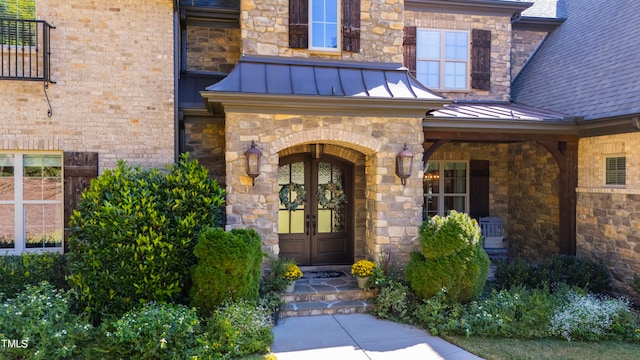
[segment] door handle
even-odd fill
[[[309,215],[306,215],[306,234],[308,237],[309,233],[310,222],[309,219]]]
[[[316,224],[317,226],[316,216],[314,215],[312,216],[313,222],[312,224],[313,228],[313,234],[315,237],[316,233]]]

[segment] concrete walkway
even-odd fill
[[[404,360],[425,359],[476,360],[480,358],[421,329],[376,318],[367,314],[349,314],[345,315],[330,315],[282,318],[274,329],[275,340],[271,350],[279,360],[323,359],[338,360],[368,360],[394,359]]]

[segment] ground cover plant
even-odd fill
[[[3,304],[0,308],[0,338],[5,341],[0,352],[0,358],[9,359],[63,359],[76,358],[82,354],[82,349],[92,342],[91,335],[93,328],[85,317],[76,315],[70,312],[70,293],[64,290],[57,289],[46,281],[36,285],[27,285],[23,291],[10,298],[0,298]]]

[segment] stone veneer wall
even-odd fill
[[[549,255],[559,253],[559,174],[559,168],[553,156],[543,147],[533,142],[509,144],[508,176],[509,182],[510,234],[512,255],[537,260]]]
[[[490,30],[492,38],[491,51],[491,85],[489,91],[472,89],[468,91],[450,92],[439,92],[450,99],[465,100],[493,100],[508,101],[510,97],[510,88],[511,74],[510,70],[511,62],[510,56],[511,52],[511,25],[509,17],[486,16],[467,14],[455,14],[405,11],[405,26],[415,26],[422,28],[461,30],[470,31],[474,29]]]
[[[584,138],[579,141],[579,168],[577,196],[577,256],[593,259],[602,262],[612,272],[614,292],[631,297],[637,302],[640,302],[640,296],[631,289],[634,274],[640,273],[640,149],[637,145],[638,133]],[[604,186],[605,157],[626,156],[626,185],[620,187]]]
[[[393,0],[367,0],[361,1],[361,48],[359,52],[348,52],[344,51],[330,52],[319,52],[306,49],[289,49],[288,34],[288,22],[289,16],[288,1],[242,0],[241,7],[242,53],[250,55],[262,55],[308,57],[318,57],[351,60],[402,63],[403,11],[403,1]]]
[[[47,92],[53,112],[53,117],[47,117],[48,106],[42,82],[0,80],[0,103],[2,126],[0,130],[0,150],[98,151],[100,171],[107,167],[113,167],[120,158],[144,167],[174,163],[174,73],[173,0],[140,0],[135,2],[120,0],[82,2],[61,0],[37,0],[37,18],[45,20],[57,28],[51,31],[51,73],[55,84],[49,84]]]
[[[394,118],[265,114],[227,112],[226,123],[227,228],[253,228],[261,234],[265,251],[278,253],[277,213],[279,204],[277,177],[280,154],[289,153],[287,149],[305,144],[322,143],[345,149],[345,156],[356,152],[360,154],[356,163],[356,171],[361,173],[364,168],[363,178],[357,181],[357,193],[365,195],[357,202],[356,216],[360,229],[356,230],[356,234],[364,233],[364,251],[357,249],[357,255],[375,259],[384,250],[390,247],[397,253],[393,257],[399,261],[408,261],[409,253],[416,249],[417,230],[421,223],[422,189],[422,126],[420,118]],[[410,146],[410,150],[415,154],[412,175],[404,187],[395,173],[395,158],[405,142]],[[255,186],[251,186],[251,179],[245,174],[244,153],[253,139],[262,152],[261,175],[256,179]]]
[[[500,217],[503,219],[508,232],[510,224],[509,217],[509,190],[508,177],[509,173],[508,164],[508,144],[463,143],[448,143],[439,148],[431,157],[429,160],[464,161],[475,160],[490,160],[489,171],[490,180],[489,191],[489,203],[490,215]],[[431,147],[431,143],[425,143],[425,148]]]
[[[534,31],[515,30],[512,32],[511,47],[511,77],[514,78],[518,73],[526,62],[544,39],[547,34],[546,32]]]
[[[207,71],[229,73],[237,63],[241,55],[241,50],[240,29],[226,28],[215,28],[199,26],[189,26],[187,29],[187,70]]]
[[[226,184],[225,145],[225,134],[224,123],[220,122],[212,122],[185,122],[185,150],[190,153],[190,157],[196,159],[209,170],[209,176],[213,179],[217,180],[222,187]]]

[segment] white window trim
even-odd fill
[[[417,40],[418,36],[417,35],[420,31],[425,31],[440,32],[440,58],[422,58],[418,57],[418,52],[416,48],[416,67],[419,61],[437,61],[439,64],[439,86],[430,89],[449,92],[466,92],[470,91],[471,83],[471,32],[466,30],[445,29],[435,28],[417,28],[416,36],[416,47],[421,47]],[[447,60],[444,58],[445,48],[445,32],[463,33],[467,33],[467,57],[466,61],[458,60]],[[445,88],[445,63],[449,62],[466,63],[465,88]]]
[[[309,0],[308,13],[308,32],[309,50],[321,52],[328,52],[333,53],[340,52],[342,47],[342,11],[341,0],[336,0],[336,12],[337,16],[336,23],[336,38],[337,43],[335,48],[327,47],[315,47],[311,44],[313,44],[313,3],[312,5],[313,0]]]
[[[626,188],[627,177],[626,176],[626,162],[627,158],[626,154],[608,154],[602,159],[603,165],[603,185],[607,188],[619,188],[623,189]],[[608,169],[607,164],[607,160],[613,158],[625,158],[625,184],[607,184],[607,175]]]
[[[469,203],[470,199],[469,195],[470,187],[470,177],[469,160],[431,160],[427,163],[439,163],[439,180],[438,187],[441,191],[437,194],[430,194],[424,193],[423,196],[425,199],[424,207],[427,207],[426,199],[428,195],[438,199],[438,215],[442,217],[447,215],[444,211],[444,197],[465,196],[465,213],[469,213]],[[466,169],[465,179],[466,193],[444,193],[444,163],[465,163],[465,171]]]
[[[14,206],[14,249],[0,249],[0,255],[18,255],[24,253],[55,252],[63,253],[64,249],[64,185],[62,187],[62,193],[61,200],[23,200],[23,156],[32,154],[43,155],[59,155],[63,161],[63,152],[59,151],[0,151],[2,155],[14,155],[14,195],[13,200],[0,200],[0,204]],[[24,218],[24,204],[59,204],[61,209],[59,222],[62,226],[61,230],[63,235],[61,247],[52,248],[26,248],[26,234]],[[64,183],[64,166],[63,164],[61,177]]]

